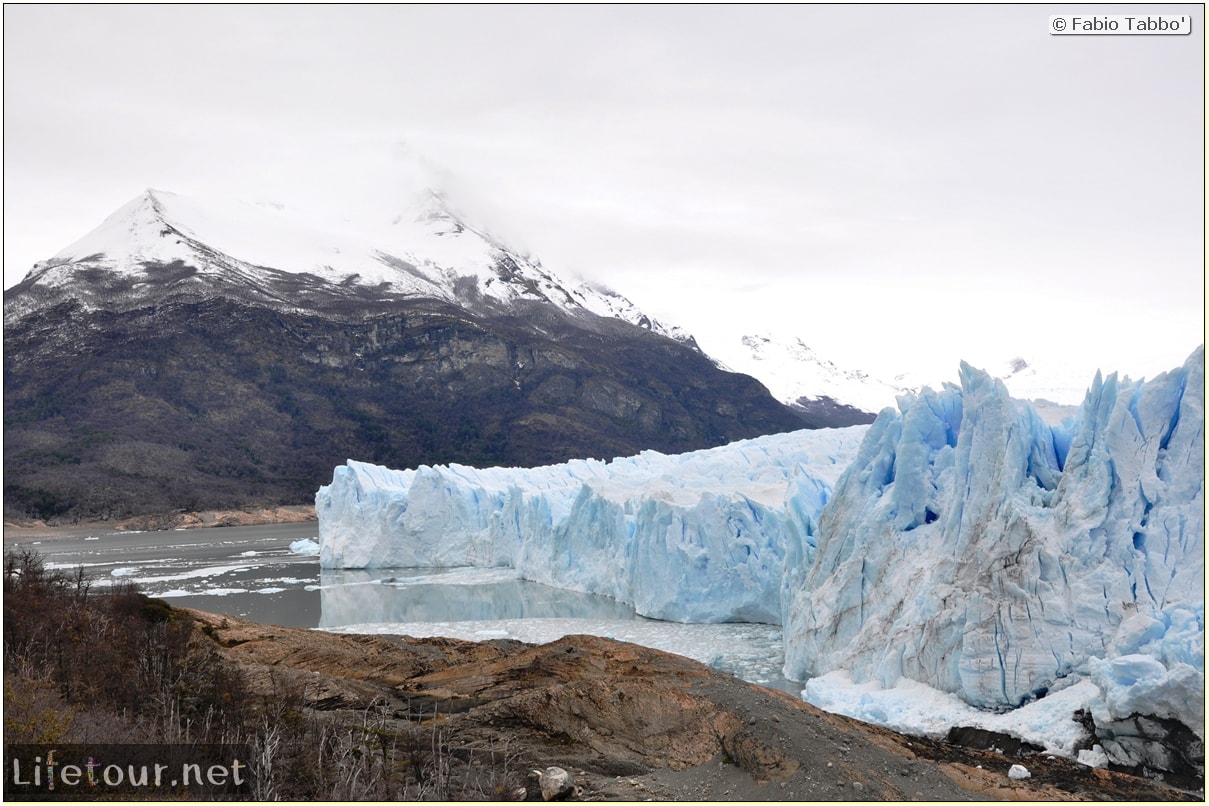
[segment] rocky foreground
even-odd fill
[[[361,726],[372,718],[382,731],[417,730],[430,737],[430,745],[468,769],[477,764],[527,771],[556,766],[569,771],[577,787],[572,800],[1202,800],[1203,794],[1181,792],[1158,783],[1041,754],[1014,757],[896,733],[819,710],[784,693],[752,685],[688,659],[638,645],[590,636],[570,636],[540,647],[509,640],[481,642],[343,635],[265,625],[189,610],[219,655],[240,667],[253,694],[265,699],[289,697],[307,712]],[[537,780],[530,775],[528,786],[499,793],[514,799],[542,799]],[[1014,763],[1026,767],[1031,777],[1018,780],[1007,774]]]

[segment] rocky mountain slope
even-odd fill
[[[36,268],[4,297],[5,516],[65,521],[181,509],[194,510],[305,502],[348,457],[403,467],[437,463],[535,465],[582,457],[607,458],[651,449],[676,453],[802,426],[802,421],[750,377],[721,371],[685,335],[651,320],[618,294],[564,281],[465,222],[433,193],[408,213],[335,231],[273,207],[216,205],[150,190],[111,216],[99,228]]]

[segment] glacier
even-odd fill
[[[901,678],[919,681],[983,709],[1010,710],[1082,680],[1092,680],[1100,692],[1089,704],[1104,751],[1115,764],[1166,766],[1153,756],[1170,752],[1146,742],[1164,731],[1136,719],[1181,721],[1199,737],[1202,769],[1204,728],[1204,352],[1202,346],[1182,366],[1146,382],[1096,376],[1076,417],[1048,427],[1031,406],[1011,398],[1002,382],[963,363],[959,385],[900,398],[898,410],[883,410],[819,518],[816,558],[790,598],[785,624],[786,676],[805,681],[842,670],[857,684],[873,683],[889,689]]]
[[[455,465],[396,470],[352,460],[334,470],[332,483],[317,491],[321,568],[503,566],[534,582],[612,597],[650,618],[696,623],[747,622],[780,624],[784,615],[785,565],[809,563],[816,545],[812,525],[838,478],[854,457],[867,426],[776,434],[676,456],[651,451],[610,461],[580,460],[540,468],[477,468]]]
[[[805,681],[803,697],[825,707],[848,701],[855,717],[901,719],[916,684],[989,714],[1034,708],[1048,697],[1042,714],[1076,705],[1094,720],[1097,749],[1081,747],[1068,735],[1050,747],[1131,766],[1204,775],[1204,350],[1201,346],[1182,366],[1144,382],[1097,374],[1076,414],[1055,424],[989,374],[962,363],[958,383],[901,396],[870,425],[780,434],[672,457],[652,452],[605,462],[588,460],[532,469],[447,466],[394,470],[349,460],[316,495],[322,568],[496,566],[548,585],[610,596],[651,618],[685,622],[756,622],[783,625],[785,677]]]

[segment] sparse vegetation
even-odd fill
[[[192,642],[193,623],[161,600],[149,598],[127,583],[94,591],[81,571],[72,576],[46,569],[39,555],[27,549],[5,555],[4,574],[5,743],[34,743],[49,739],[64,742],[105,741],[149,744],[189,740],[214,743],[238,743],[243,731],[243,693],[240,678],[212,653],[201,652]]]
[[[500,800],[526,782],[516,752],[475,752],[452,747],[436,712],[424,719],[397,718],[393,708],[380,698],[359,712],[315,710],[302,689],[276,685],[270,695],[251,693],[240,671],[216,652],[215,631],[200,629],[187,613],[141,593],[131,584],[94,590],[80,571],[73,575],[47,569],[39,555],[26,549],[7,553],[4,564],[4,744],[81,743],[205,745],[226,744],[246,746],[251,751],[252,796],[259,800]]]

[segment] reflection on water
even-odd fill
[[[101,529],[91,534],[44,540],[5,540],[5,548],[28,547],[41,554],[49,568],[71,573],[80,567],[98,590],[119,582],[134,582],[148,595],[168,598],[172,604],[250,619],[265,624],[338,630],[345,626],[366,633],[456,636],[472,640],[501,636],[531,642],[550,641],[567,634],[588,633],[628,640],[691,657],[754,682],[800,691],[779,676],[783,660],[780,629],[763,625],[721,624],[686,625],[642,619],[630,607],[605,597],[559,589],[517,579],[510,568],[319,570],[317,558],[292,552],[289,545],[300,539],[316,539],[314,523],[172,532],[120,533]]]
[[[313,628],[318,626],[320,619],[320,595],[318,591],[299,588],[291,588],[273,593],[244,592],[221,595],[207,594],[176,596],[169,599],[171,605],[192,608],[222,615],[231,615],[264,624],[288,627]]]
[[[322,570],[320,574],[321,602],[319,628],[330,628],[369,623],[486,621],[535,618],[563,618],[625,620],[637,618],[632,608],[609,598],[551,587],[510,577],[511,572],[461,573],[462,569],[375,569],[371,571],[345,570]]]

